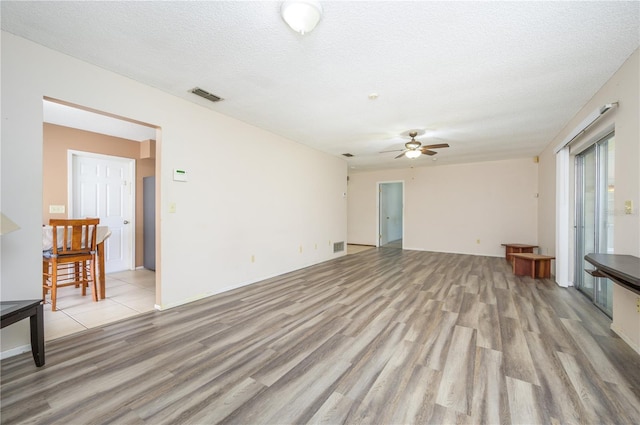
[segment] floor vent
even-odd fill
[[[335,253],[344,251],[344,242],[335,242],[333,245],[333,252]]]
[[[215,95],[197,87],[191,90],[191,93],[195,94],[208,100],[212,102],[217,102],[223,100],[223,99]]]

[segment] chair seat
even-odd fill
[[[69,250],[61,254],[59,252],[56,256],[56,254],[51,253],[48,258],[55,258],[64,259],[71,258],[75,256],[83,256],[92,255],[96,253],[95,251],[87,250]]]

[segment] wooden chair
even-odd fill
[[[53,247],[51,253],[43,253],[43,300],[46,300],[46,294],[50,289],[51,295],[52,310],[56,311],[57,288],[67,286],[82,287],[82,296],[86,296],[86,289],[91,283],[93,300],[98,302],[98,295],[96,281],[96,268],[97,260],[96,235],[99,218],[88,218],[86,219],[51,219],[49,223],[52,227],[53,235]]]

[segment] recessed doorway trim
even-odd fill
[[[376,192],[376,233],[375,237],[376,243],[376,248],[393,241],[388,238],[394,239],[399,235],[404,247],[404,181],[400,180],[394,181],[385,181],[377,183]]]

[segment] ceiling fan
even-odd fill
[[[399,150],[384,151],[380,153],[395,152],[401,151],[402,153],[395,157],[395,159],[405,156],[411,159],[415,159],[422,155],[427,155],[432,156],[437,154],[437,152],[430,149],[446,148],[450,146],[445,143],[428,145],[422,146],[421,142],[414,140],[418,133],[417,131],[412,131],[408,134],[412,139],[404,145],[406,149]]]

